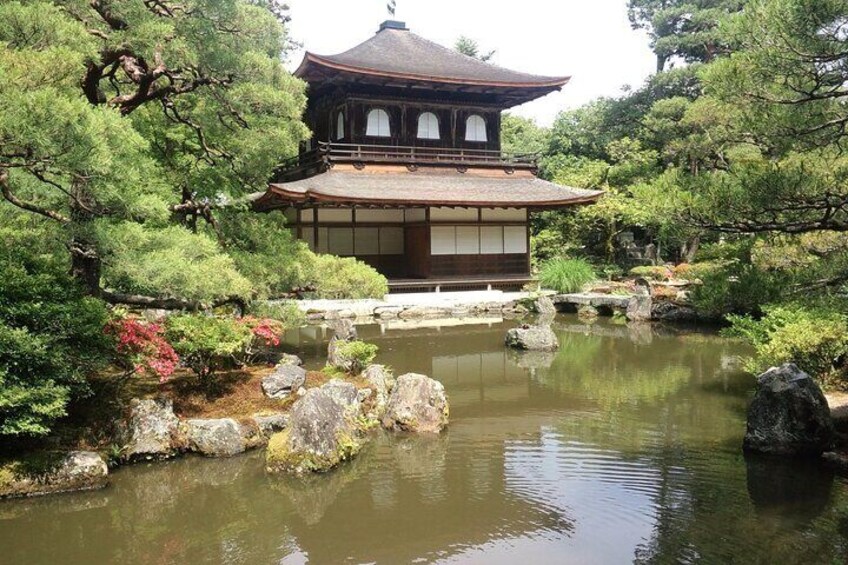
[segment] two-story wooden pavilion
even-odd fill
[[[307,82],[309,99],[306,120],[314,135],[299,155],[280,169],[266,194],[255,205],[260,210],[283,209],[298,237],[317,252],[358,257],[389,277],[392,289],[450,285],[470,287],[476,285],[519,286],[530,278],[529,218],[532,211],[592,203],[600,197],[600,192],[563,187],[538,178],[536,155],[508,155],[501,152],[500,129],[501,111],[561,89],[569,77],[544,77],[508,70],[461,54],[411,33],[402,22],[386,21],[373,38],[341,54],[323,57],[308,52],[295,74]]]

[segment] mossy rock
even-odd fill
[[[45,452],[33,454],[25,458],[4,463],[0,467],[0,498],[43,495],[52,493],[103,488],[108,484],[108,467],[98,453],[77,451],[66,453]]]
[[[270,437],[266,453],[266,469],[270,472],[286,472],[300,475],[317,472],[324,472],[353,457],[361,450],[364,440],[365,420],[362,416],[355,386],[341,381],[334,381],[319,388],[309,390],[293,407],[288,428]]]

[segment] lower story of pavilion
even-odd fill
[[[336,164],[324,171],[298,180],[271,184],[266,193],[253,202],[254,210],[267,212],[282,210],[296,236],[316,252],[356,258],[372,266],[389,279],[393,290],[427,281],[428,286],[438,286],[440,281],[464,281],[467,289],[487,283],[502,288],[520,286],[530,277],[529,215],[531,210],[554,209],[594,202],[601,196],[600,192],[564,187],[539,179],[529,170],[497,168],[370,164]]]
[[[320,207],[286,208],[284,212],[295,235],[316,252],[356,258],[370,265],[391,280],[396,288],[402,287],[405,280],[411,288],[416,280],[442,280],[463,279],[469,281],[503,283],[526,281],[530,276],[529,214],[527,208],[441,207],[420,207],[400,208]]]

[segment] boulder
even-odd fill
[[[266,453],[266,469],[270,472],[287,472],[297,474],[327,471],[356,455],[363,444],[362,432],[357,421],[360,414],[357,399],[357,390],[354,385],[341,381],[331,382],[321,387],[310,389],[295,404],[291,412],[289,426],[283,431],[271,436]]]
[[[332,339],[344,341],[351,341],[356,340],[358,336],[356,328],[351,319],[341,319],[340,320],[336,320],[331,324],[334,334]]]
[[[327,394],[338,404],[346,410],[351,409],[355,409],[358,405],[358,389],[353,384],[340,379],[332,379],[320,387]]]
[[[382,306],[374,309],[373,314],[375,316],[382,319],[391,319],[398,318],[399,314],[403,311],[403,307],[397,306]]]
[[[162,459],[172,457],[179,453],[185,446],[185,438],[180,428],[180,422],[173,410],[172,401],[161,398],[156,400],[150,399],[133,399],[130,403],[130,412],[125,431],[126,440],[122,449],[122,457],[128,461]]]
[[[374,401],[368,417],[376,419],[380,419],[384,413],[389,399],[389,396],[395,384],[395,380],[390,370],[383,365],[374,364],[367,366],[360,377],[367,382],[369,386],[374,392]]]
[[[598,309],[594,306],[590,305],[580,305],[577,309],[578,318],[592,320],[598,317],[599,313]]]
[[[743,446],[748,451],[794,456],[803,455],[820,455],[834,445],[835,433],[827,402],[818,384],[807,374],[790,362],[779,367],[773,367],[758,377],[756,392],[748,410],[746,433]]]
[[[399,314],[400,319],[430,319],[450,316],[450,308],[445,308],[434,306],[419,305],[408,307]]]
[[[328,347],[328,358],[327,363],[329,366],[342,368],[350,361],[339,353],[338,348],[341,343],[353,341],[357,339],[357,333],[356,328],[351,320],[346,319],[336,320],[332,326],[335,333],[330,340]]]
[[[554,351],[558,349],[559,343],[556,335],[553,331],[550,326],[545,325],[525,326],[510,329],[507,333],[505,342],[508,347],[522,350],[541,351]]]
[[[186,422],[186,428],[189,448],[193,451],[209,457],[229,457],[245,451],[245,444],[240,425],[234,419],[226,418],[222,419],[191,419]]]
[[[692,306],[675,302],[667,301],[659,301],[652,304],[651,318],[655,320],[675,322],[681,322],[696,321],[698,317],[697,313]]]
[[[424,375],[409,373],[397,378],[382,419],[382,426],[390,430],[426,433],[439,433],[447,426],[449,418],[449,407],[443,385],[439,382]]]
[[[284,353],[280,355],[278,365],[288,365],[303,366],[304,362],[299,356],[292,354]]]
[[[649,321],[652,317],[652,310],[653,302],[651,296],[648,294],[636,294],[631,297],[626,310],[626,318],[631,321]]]
[[[540,296],[534,303],[534,308],[537,313],[542,314],[556,314],[557,310],[552,300],[549,296]]]
[[[283,430],[288,426],[289,420],[289,415],[285,413],[274,413],[270,414],[254,414],[251,418],[258,428],[261,434],[268,438],[274,434]]]
[[[108,467],[98,453],[85,451],[74,451],[67,453],[57,453],[39,454],[26,460],[10,462],[0,466],[0,498],[43,495],[52,493],[99,489],[108,485]]]
[[[270,398],[277,399],[283,399],[299,389],[305,383],[306,375],[306,370],[299,366],[290,364],[281,364],[276,367],[273,373],[263,378],[261,384],[264,394]]]
[[[239,430],[242,445],[245,451],[254,449],[266,445],[270,435],[265,435],[262,431],[257,422],[251,418],[249,418],[238,422]]]

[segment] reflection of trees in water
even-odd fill
[[[401,370],[418,369],[444,379],[452,405],[453,420],[446,434],[433,438],[380,435],[351,463],[305,482],[288,477],[267,477],[260,452],[227,460],[189,459],[119,470],[107,491],[0,506],[0,545],[11,562],[126,562],[272,562],[294,553],[318,563],[435,560],[495,541],[540,536],[578,536],[582,510],[615,520],[617,510],[598,501],[585,508],[569,507],[569,487],[584,467],[594,469],[579,486],[590,488],[593,478],[632,493],[642,525],[654,529],[633,554],[639,563],[759,561],[843,561],[847,525],[845,488],[813,470],[790,468],[778,476],[771,465],[746,467],[739,450],[750,378],[741,378],[722,362],[739,354],[739,345],[709,336],[651,329],[650,336],[601,321],[589,327],[560,318],[555,325],[563,347],[555,356],[517,356],[503,350],[504,326],[419,332],[382,341],[381,359]],[[51,543],[31,542],[34,533]],[[790,500],[770,494],[796,493]],[[610,527],[610,543],[615,543],[615,527]],[[543,450],[548,460],[534,458]]]

